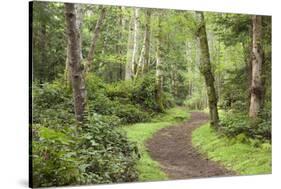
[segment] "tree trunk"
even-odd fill
[[[68,43],[69,51],[68,56],[69,54],[68,60],[71,71],[72,87],[73,91],[74,105],[75,114],[77,121],[82,122],[83,120],[83,115],[85,106],[85,102],[86,94],[85,85],[83,77],[83,71],[81,63],[81,42],[79,26],[79,22],[77,19],[78,17],[76,13],[77,13],[75,9],[75,5],[71,3],[65,3],[65,13],[67,32]]]
[[[69,56],[70,58],[69,51],[69,44],[67,44],[66,53],[66,58],[65,69],[64,73],[66,85],[71,87],[71,69],[69,63]],[[76,25],[80,33],[82,27],[83,21],[83,8],[81,4],[76,4],[75,6],[75,10],[77,17],[76,21]],[[82,48],[82,38],[80,34],[80,41],[79,39],[80,45]],[[82,51],[81,49],[80,56],[80,57],[82,61],[83,57]]]
[[[242,43],[243,47],[244,55],[245,66],[245,70],[247,82],[247,104],[248,110],[247,110],[249,113],[250,103],[251,95],[251,91],[252,73],[252,46],[253,42],[252,39],[252,35],[253,31],[251,26],[249,29],[249,36],[250,36],[248,41],[246,42],[248,43]],[[249,24],[251,23],[249,19]]]
[[[150,48],[150,30],[151,14],[151,10],[149,9],[146,10],[145,21],[145,31],[144,48],[144,60],[142,68],[142,72],[145,73],[148,71],[149,61],[150,54],[149,56]]]
[[[253,54],[252,61],[252,73],[251,92],[250,107],[249,112],[249,116],[252,118],[257,118],[259,111],[260,113],[262,102],[262,96],[263,92],[262,79],[261,75],[262,73],[263,55],[262,46],[262,17],[260,16],[254,16],[252,17],[253,29],[253,39],[252,56]]]
[[[87,73],[89,71],[93,60],[95,48],[96,48],[97,41],[99,37],[100,31],[101,26],[104,20],[106,12],[106,8],[101,6],[100,8],[101,10],[99,18],[96,23],[96,24],[95,28],[93,32],[92,41],[90,49],[88,53],[87,60],[85,68],[85,72]]]
[[[133,67],[132,66],[133,73],[133,77],[136,73],[137,63],[136,61],[137,59],[138,45],[138,41],[139,25],[139,8],[135,8],[134,13],[134,27],[133,44],[133,49],[131,63]]]
[[[149,58],[150,44],[150,28],[151,10],[149,9],[147,9],[145,13],[145,25],[144,40],[143,44],[139,58],[139,59],[136,70],[135,78],[137,78],[139,74],[140,75],[148,71]]]
[[[162,64],[162,59],[161,61],[162,55],[162,51],[163,51],[161,46],[162,34],[161,19],[161,15],[158,15],[158,29],[156,39],[156,102],[158,105],[159,111],[162,112],[164,111],[163,102],[163,81]]]
[[[124,41],[124,37],[125,25],[126,27],[125,22],[124,7],[119,7],[120,12],[119,25],[120,30],[119,33],[119,37],[120,41]],[[122,80],[124,79],[124,64],[125,63],[121,62],[119,64],[119,79]],[[119,44],[118,46],[117,44],[117,50],[120,57],[120,59],[123,55],[124,51],[124,47],[123,43]]]
[[[66,60],[65,65],[64,78],[66,86],[72,87],[71,86],[71,70],[69,66],[69,56],[70,58],[69,51],[70,53],[69,48],[69,44],[67,44],[66,53]]]
[[[141,73],[141,72],[143,65],[143,56],[145,49],[144,45],[141,50],[138,62],[136,68],[136,72],[134,78],[134,79],[138,79],[137,78]]]
[[[125,80],[128,80],[132,78],[133,76],[133,69],[132,60],[133,44],[133,33],[134,29],[133,25],[134,15],[134,11],[131,16],[129,24],[128,39],[127,56],[127,61],[125,69]]]
[[[47,77],[46,79],[46,74],[44,74],[48,72],[47,58],[46,53],[47,52],[46,45],[46,23],[44,22],[41,23],[40,36],[39,44],[40,46],[40,67],[39,65],[40,71],[39,82],[42,83],[47,80],[49,79]],[[44,9],[45,7],[45,2],[44,4]]]
[[[197,40],[199,44],[200,54],[200,71],[204,77],[207,90],[208,100],[209,105],[210,121],[211,126],[215,128],[218,128],[219,122],[219,118],[217,108],[217,97],[214,84],[214,77],[211,70],[211,66],[210,59],[209,50],[206,31],[204,16],[202,12],[198,12],[195,14],[197,14],[199,25],[196,35],[197,35]]]

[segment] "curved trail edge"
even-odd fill
[[[191,117],[188,121],[180,125],[172,126],[160,130],[153,135],[153,137],[146,142],[146,146],[151,157],[155,160],[159,162],[161,168],[167,175],[171,179],[181,179],[201,177],[226,176],[237,175],[233,172],[228,170],[219,164],[209,159],[203,155],[198,152],[192,145],[192,131],[199,127],[203,124],[208,122],[208,117],[205,113],[199,112],[192,112]]]

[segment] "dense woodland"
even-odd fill
[[[31,131],[32,137],[32,172],[33,187],[138,181],[137,162],[142,156],[135,143],[128,139],[125,133],[118,130],[121,126],[135,123],[151,121],[155,116],[164,115],[167,110],[176,106],[184,106],[186,111],[201,110],[208,110],[211,127],[218,133],[228,137],[250,138],[256,141],[271,143],[271,17],[265,16],[157,9],[79,4],[34,2],[32,6],[33,13],[32,22],[32,127]]]

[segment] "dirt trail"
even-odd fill
[[[146,146],[152,158],[160,163],[162,170],[167,174],[170,179],[182,179],[200,177],[225,176],[235,175],[235,173],[227,170],[216,162],[209,160],[205,157],[200,154],[192,145],[191,139],[192,135],[192,131],[201,125],[208,121],[208,116],[204,113],[199,112],[191,113],[191,119],[181,125],[173,126],[166,128],[162,129],[156,133],[154,135],[151,139],[147,141]]]

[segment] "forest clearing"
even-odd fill
[[[271,173],[271,23],[270,16],[162,9],[49,2],[36,2],[30,3],[30,36],[32,49],[32,79],[30,83],[31,106],[32,112],[30,123],[30,186],[35,187],[100,184],[113,183],[213,177]]]

